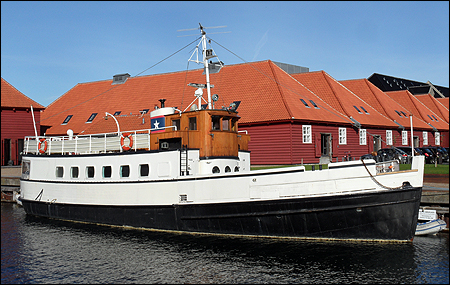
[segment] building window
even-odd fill
[[[402,145],[408,145],[408,131],[402,131]]]
[[[427,131],[423,131],[423,145],[428,145],[428,133]]]
[[[68,115],[65,119],[62,124],[63,125],[67,124],[73,116],[74,115]]]
[[[58,178],[62,178],[64,174],[64,168],[61,166],[57,166],[56,169],[56,177]]]
[[[359,132],[359,144],[362,145],[367,145],[366,129],[360,129]]]
[[[340,145],[344,145],[348,144],[346,142],[346,128],[339,128],[339,143]]]
[[[110,166],[103,166],[103,178],[111,178],[112,174],[112,167]]]
[[[86,123],[91,123],[94,119],[98,113],[92,113],[88,120],[87,119]]]
[[[392,130],[386,130],[386,145],[393,145],[393,143]]]
[[[303,125],[302,127],[302,131],[303,143],[312,143],[312,136],[311,129],[311,125]]]
[[[435,145],[440,145],[440,133],[439,132],[435,132]]]
[[[147,164],[141,164],[140,166],[139,164],[140,172],[140,176],[143,177],[149,176],[149,165]]]
[[[130,169],[129,165],[122,165],[120,168],[120,176],[123,177],[129,177],[130,175]]]
[[[86,174],[87,178],[94,178],[95,172],[94,166],[87,166],[86,169]]]
[[[197,130],[197,126],[196,117],[190,117],[189,120],[189,130]]]
[[[71,178],[78,178],[79,176],[79,168],[77,166],[73,166],[72,168],[71,166]]]

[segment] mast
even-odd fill
[[[206,33],[200,23],[199,24],[202,36],[202,46],[203,62],[205,69],[206,79],[206,83],[208,99],[207,101],[208,103],[208,109],[212,109],[211,104],[211,90],[209,74],[209,65],[208,60],[210,55],[209,53],[207,57],[206,38]]]

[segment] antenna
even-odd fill
[[[177,30],[177,32],[190,31],[196,30],[200,30],[202,35],[206,34],[206,31],[205,33],[204,29],[209,29],[224,28],[228,26],[219,26],[207,27],[203,27],[199,22],[199,26],[198,28],[184,29]],[[188,34],[190,35],[186,35],[176,36],[179,37],[194,36],[198,36],[198,34]],[[231,31],[225,31],[227,32],[223,32],[207,33],[209,34],[214,34],[227,33],[231,33]]]

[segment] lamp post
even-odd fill
[[[117,130],[119,136],[120,134],[120,129],[119,124],[116,118],[111,114],[107,112],[105,112],[105,120],[107,120],[107,116],[109,115],[110,116],[115,120],[117,126],[118,132]]]

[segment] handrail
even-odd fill
[[[115,132],[107,132],[109,133],[104,133],[80,135],[74,137],[64,136],[25,136],[25,140],[24,153],[32,153],[39,154],[39,145],[40,139],[44,138],[48,141],[46,153],[48,154],[57,153],[95,153],[113,151],[122,151],[120,144],[120,137],[123,132],[119,133]],[[140,143],[142,148],[142,140],[138,140],[139,135],[145,135],[147,148],[150,149],[150,135],[152,131],[161,130],[171,128],[177,131],[177,126],[168,126],[149,129],[144,129],[129,131],[134,136],[134,151],[137,151],[139,142]],[[117,141],[108,140],[108,138],[117,138]],[[37,143],[33,146],[33,142]],[[112,143],[114,146],[110,147]]]

